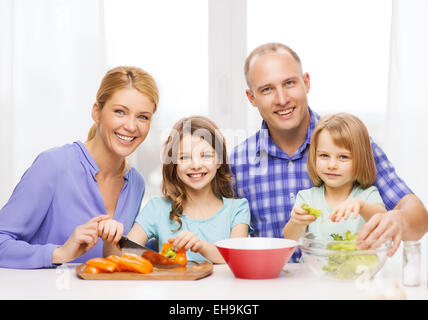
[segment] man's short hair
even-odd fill
[[[299,57],[296,52],[289,47],[281,43],[271,42],[273,43],[269,43],[263,44],[255,48],[248,56],[245,62],[244,69],[245,78],[249,89],[251,89],[249,78],[249,72],[250,64],[255,57],[268,53],[284,51],[287,52],[292,55],[292,56],[299,64],[301,67],[301,61]]]

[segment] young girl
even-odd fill
[[[302,190],[297,194],[295,203],[290,219],[283,229],[284,238],[296,239],[305,232],[311,232],[317,237],[331,240],[330,233],[343,234],[348,230],[356,234],[364,223],[377,213],[385,213],[386,210],[377,188],[373,186],[376,176],[376,170],[369,137],[367,129],[361,120],[351,114],[339,113],[334,115],[323,117],[318,123],[313,133],[308,156],[308,171],[314,187],[306,190]],[[317,218],[301,208],[302,204],[307,204],[311,207],[321,209],[323,215]]]
[[[208,260],[214,263],[225,263],[223,258],[213,243],[219,240],[231,237],[247,237],[250,229],[250,212],[248,203],[246,199],[234,199],[234,194],[231,187],[231,175],[228,163],[225,141],[218,128],[210,119],[199,116],[180,119],[174,126],[164,146],[163,163],[163,182],[162,189],[163,197],[156,197],[151,199],[138,215],[134,224],[127,236],[130,240],[144,245],[150,238],[156,238],[159,244],[170,242],[174,250],[179,250],[183,248],[187,250],[187,259],[197,261]],[[116,253],[114,245],[108,245],[104,255]]]

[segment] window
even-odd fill
[[[105,0],[105,32],[107,51],[107,63],[109,68],[121,65],[133,65],[141,68],[150,73],[155,79],[159,87],[160,97],[158,109],[153,119],[152,126],[148,137],[135,154],[130,160],[143,175],[148,185],[146,191],[159,190],[161,179],[161,172],[160,149],[174,123],[181,117],[195,114],[208,115],[208,26],[207,22],[208,8],[208,2],[199,0],[188,0],[176,1],[172,0],[154,1],[128,0],[119,1],[111,0]]]
[[[226,136],[229,151],[236,144],[260,128],[261,118],[257,109],[251,106],[245,96],[245,81],[242,73],[245,58],[250,51],[260,44],[272,41],[286,43],[300,55],[304,71],[309,73],[311,81],[309,104],[320,115],[343,111],[355,114],[365,122],[373,139],[382,145],[384,127],[383,121],[386,108],[388,77],[391,8],[391,0],[370,1],[366,0],[343,1],[339,0],[237,0],[233,1],[219,0],[213,1],[189,0],[177,1],[105,0],[105,33],[107,49],[107,63],[109,67],[125,64],[132,64],[143,68],[154,76],[160,88],[160,104],[147,140],[132,157],[131,162],[143,175],[148,183],[147,190],[158,193],[161,181],[160,147],[172,126],[180,117],[195,114],[208,116],[215,120]],[[228,116],[221,116],[225,113],[235,112]]]
[[[339,0],[299,0],[247,0],[247,38],[248,52],[264,42],[281,42],[293,48],[301,58],[304,71],[309,73],[311,81],[311,89],[308,97],[310,106],[321,115],[343,111],[355,114],[365,122],[373,138],[380,144],[383,139],[383,122],[387,99],[391,10],[391,0],[372,1],[366,0],[343,1]],[[260,117],[256,108],[249,108],[248,121],[249,125],[257,130],[260,126]]]

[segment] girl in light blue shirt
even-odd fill
[[[314,186],[313,188],[299,191],[291,214],[291,218],[282,231],[285,238],[296,239],[305,232],[312,232],[316,237],[328,240],[333,240],[329,236],[334,233],[343,234],[348,230],[355,234],[375,213],[385,213],[386,210],[379,193],[374,184],[376,177],[376,170],[369,137],[367,129],[362,121],[354,116],[344,112],[324,117],[319,121],[313,132],[308,157],[308,172]],[[321,209],[322,213],[321,217],[316,217],[301,207],[305,203],[311,207]]]
[[[141,209],[131,230],[127,235],[130,240],[144,245],[151,238],[156,238],[160,246],[167,242],[172,243],[172,248],[177,251],[183,248],[187,251],[187,259],[197,261],[207,260],[214,263],[226,263],[214,244],[217,241],[233,237],[247,237],[252,230],[250,226],[250,211],[247,199],[235,199],[231,184],[231,175],[228,163],[225,141],[216,124],[207,118],[199,116],[180,119],[174,126],[164,146],[163,159],[163,174],[162,197],[156,197],[150,200],[145,207]],[[113,253],[113,247],[104,254]]]

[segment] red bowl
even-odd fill
[[[297,242],[293,240],[277,238],[250,237],[244,238],[234,238],[222,240],[215,243],[216,246],[233,273],[237,278],[252,279],[268,279],[278,277],[285,264],[287,263],[297,246]]]

